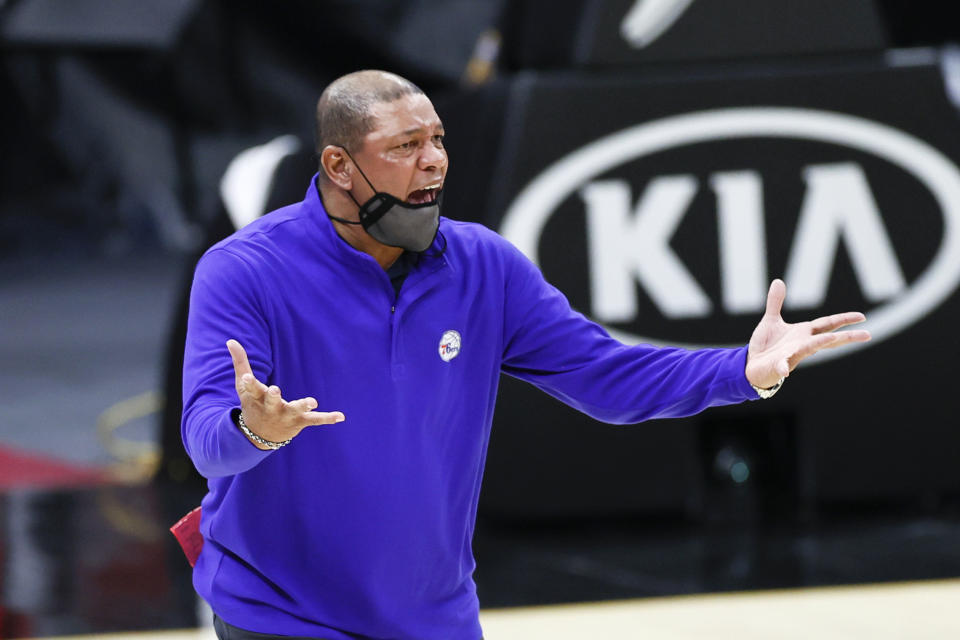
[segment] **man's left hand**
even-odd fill
[[[786,286],[782,280],[776,278],[769,287],[765,314],[751,336],[745,373],[749,383],[760,388],[769,388],[788,375],[801,361],[823,349],[839,347],[850,343],[868,341],[871,337],[867,330],[833,331],[841,327],[864,321],[866,316],[858,312],[849,312],[821,317],[811,321],[796,323],[786,323],[780,314],[786,294]]]

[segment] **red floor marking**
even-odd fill
[[[19,488],[67,488],[107,484],[112,481],[107,471],[103,468],[84,466],[20,450],[16,450],[0,446],[0,491]]]

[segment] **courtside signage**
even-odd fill
[[[825,297],[838,247],[844,247],[863,297],[871,304],[866,325],[875,338],[855,348],[868,348],[900,332],[937,307],[953,292],[960,280],[960,171],[948,157],[926,142],[903,131],[869,119],[831,111],[780,107],[743,107],[701,111],[664,118],[633,126],[591,142],[550,165],[522,189],[505,212],[499,231],[538,265],[544,229],[562,203],[574,196],[584,204],[591,307],[589,313],[625,343],[679,343],[610,326],[637,320],[636,288],[639,284],[665,320],[698,319],[720,312],[728,316],[761,313],[769,277],[762,174],[740,166],[711,173],[706,183],[692,174],[674,173],[651,177],[637,195],[628,181],[609,175],[614,169],[647,156],[694,145],[746,139],[771,139],[838,146],[887,162],[919,183],[935,203],[942,217],[942,239],[927,267],[908,283],[866,172],[853,155],[850,160],[806,163],[801,169],[804,191],[783,274],[788,286],[787,309],[819,309]],[[720,295],[710,297],[669,242],[696,193],[705,187],[716,195]],[[855,351],[820,352],[815,363]]]

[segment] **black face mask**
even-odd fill
[[[357,167],[365,181],[375,193],[372,197],[362,204],[358,203],[351,192],[346,192],[359,208],[359,222],[345,219],[326,214],[332,219],[345,224],[361,225],[372,237],[383,244],[420,253],[430,247],[438,232],[440,204],[442,193],[438,193],[436,201],[419,204],[406,203],[387,193],[377,191],[346,149],[344,150]]]

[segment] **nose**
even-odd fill
[[[441,169],[445,168],[447,164],[447,154],[444,148],[435,145],[431,143],[424,146],[422,153],[420,154],[419,161],[420,168],[424,170],[429,170],[438,168]]]

